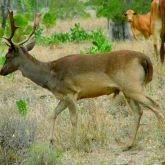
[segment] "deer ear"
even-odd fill
[[[26,50],[29,51],[33,49],[35,45],[35,41],[32,41],[32,42],[26,45],[25,46]]]

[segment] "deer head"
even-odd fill
[[[24,44],[28,42],[33,35],[36,29],[39,24],[40,16],[41,16],[38,12],[35,16],[35,18],[32,32],[30,34],[25,40],[20,43],[16,44],[12,41],[13,35],[14,37],[15,31],[19,28],[15,25],[15,21],[13,15],[13,11],[8,10],[9,18],[10,20],[11,34],[9,38],[3,38],[7,41],[6,43],[9,48],[8,47],[8,52],[7,52],[5,57],[6,59],[4,64],[1,70],[0,71],[0,75],[2,75],[4,76],[17,70],[18,69],[21,62],[20,58],[25,54],[29,52],[28,51],[32,50],[35,44],[35,42],[33,41],[25,45]]]

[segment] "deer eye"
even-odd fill
[[[10,47],[8,50],[8,53],[11,53],[12,51],[12,49]]]
[[[11,58],[12,54],[13,49],[12,51],[12,49],[8,49],[8,51],[6,55],[6,59],[7,59]]]

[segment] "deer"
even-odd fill
[[[33,49],[35,45],[34,39],[30,40],[33,35],[38,24],[37,18],[34,22],[33,30],[29,37],[20,43],[14,43],[12,40],[16,30],[18,28],[15,24],[13,13],[14,12],[9,10],[9,16],[11,27],[11,36],[5,39],[9,48],[5,56],[6,60],[0,71],[0,75],[4,76],[16,71],[20,70],[23,76],[29,79],[40,86],[50,91],[59,101],[51,117],[50,142],[50,146],[54,146],[55,122],[59,114],[67,108],[69,109],[70,119],[73,127],[72,133],[76,139],[78,115],[77,112],[77,101],[81,99],[90,98],[94,98],[100,96],[113,94],[116,95],[122,92],[127,100],[132,111],[135,115],[135,128],[131,136],[130,142],[126,144],[126,148],[129,149],[133,147],[136,140],[136,137],[140,122],[143,112],[140,105],[145,107],[155,114],[162,129],[164,132],[164,115],[161,113],[159,105],[152,99],[144,94],[144,87],[153,79],[153,66],[149,57],[140,52],[129,50],[121,50],[104,53],[100,53],[93,55],[83,55],[77,54],[65,56],[53,61],[45,62],[40,61],[29,54],[29,51]]]

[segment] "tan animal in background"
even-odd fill
[[[127,149],[131,148],[135,141],[141,118],[143,112],[140,106],[141,105],[145,106],[155,114],[159,122],[164,127],[164,115],[160,112],[159,107],[151,98],[145,95],[144,90],[144,86],[152,80],[153,72],[153,67],[149,58],[142,53],[134,51],[126,50],[115,51],[110,53],[104,53],[93,55],[72,55],[64,57],[54,61],[46,62],[41,62],[29,54],[29,51],[33,48],[35,44],[34,42],[24,45],[30,38],[17,45],[11,41],[17,28],[14,23],[13,12],[9,11],[11,26],[11,36],[5,40],[7,40],[9,48],[6,57],[5,63],[0,71],[0,75],[4,76],[17,70],[21,71],[23,75],[42,87],[47,89],[55,95],[59,102],[52,116],[51,129],[51,137],[50,144],[53,144],[55,123],[56,118],[61,112],[67,108],[69,109],[71,122],[73,126],[73,135],[76,142],[77,122],[78,118],[77,111],[77,101],[86,98],[90,98],[117,93],[121,91],[126,98],[132,111],[136,117],[135,124],[135,128],[133,131],[131,139],[127,147]],[[33,35],[37,24],[34,22],[33,31],[29,36]]]
[[[133,35],[135,39],[138,39],[139,32],[140,33],[147,39],[149,38],[151,34],[150,25],[150,19],[151,13],[149,12],[145,14],[138,14],[133,10],[127,10],[124,15],[125,15],[125,18],[126,16],[128,22],[129,22]]]
[[[157,59],[160,55],[160,59],[162,63],[164,62],[165,58],[165,0],[153,0],[151,4],[151,31],[153,35],[153,39],[154,45],[155,53],[157,57]],[[162,43],[159,43],[160,42]]]

